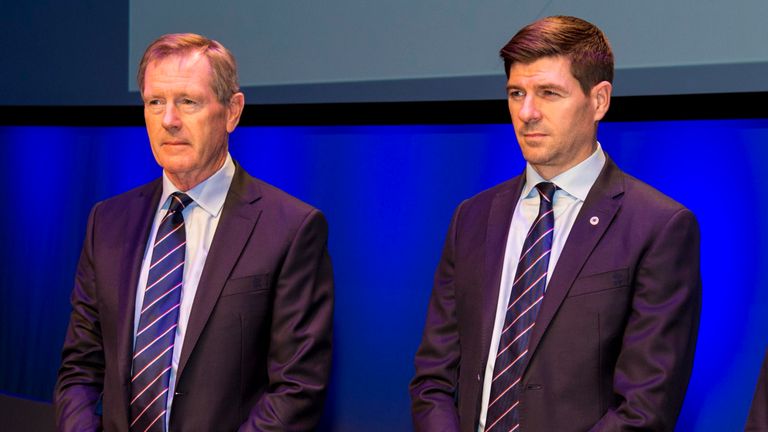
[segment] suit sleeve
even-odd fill
[[[104,372],[104,358],[101,329],[98,314],[93,263],[93,235],[98,203],[90,213],[86,236],[76,272],[75,282],[71,297],[72,311],[62,352],[62,362],[58,373],[54,396],[57,429],[61,431],[92,431],[101,429],[101,417],[97,412],[97,405],[102,393]]]
[[[415,357],[415,376],[410,384],[410,391],[412,402],[412,416],[416,431],[459,431],[459,420],[456,403],[458,372],[460,360],[460,345],[456,307],[456,297],[454,281],[455,261],[455,246],[459,208],[454,215],[435,276],[433,289],[428,308],[426,321],[422,340]]]
[[[766,352],[756,385],[755,391],[750,409],[745,427],[745,432],[768,432],[768,352]]]
[[[269,382],[268,388],[251,410],[248,420],[240,427],[240,431],[298,431],[313,430],[320,419],[331,368],[333,304],[333,278],[331,262],[327,249],[327,224],[323,214],[313,209],[306,217],[289,245],[286,257],[278,275],[276,292],[274,300],[270,346],[267,363]]]
[[[673,430],[682,405],[692,369],[701,305],[700,255],[698,225],[692,213],[685,208],[675,213],[659,231],[639,261],[633,286],[632,310],[629,316],[615,370],[613,381],[614,399],[620,402],[615,409],[610,409],[591,430],[597,431],[652,430]]]

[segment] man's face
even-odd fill
[[[570,70],[570,60],[561,56],[541,58],[527,64],[515,63],[511,66],[507,85],[509,109],[516,135],[524,157],[545,179],[550,179],[576,165],[591,155],[596,147],[596,122],[604,116],[610,102],[611,84],[605,81],[595,85],[586,96]]]
[[[146,69],[143,93],[145,121],[153,154],[172,182],[181,190],[188,190],[209,177],[221,167],[226,158],[228,135],[236,128],[244,102],[243,93],[237,93],[226,106],[219,101],[211,86],[212,72],[208,59],[197,52],[186,55],[170,56],[150,63]]]

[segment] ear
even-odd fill
[[[612,90],[612,84],[607,81],[602,81],[591,88],[590,97],[592,105],[593,103],[594,114],[594,122],[601,121],[609,109]]]
[[[227,132],[232,133],[235,129],[239,122],[242,112],[244,108],[244,95],[241,91],[233,95],[230,100],[227,109]]]

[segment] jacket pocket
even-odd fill
[[[268,290],[269,288],[269,275],[267,274],[247,276],[228,280],[225,285],[221,293],[221,297],[230,296],[230,295],[251,293]]]
[[[626,287],[629,285],[629,270],[624,268],[581,277],[576,279],[568,293],[568,297],[572,297],[589,294]]]

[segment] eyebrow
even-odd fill
[[[183,93],[171,95],[175,99],[185,98],[192,99],[200,99],[201,97],[200,95],[196,95],[188,91],[184,91]],[[145,99],[151,99],[166,98],[166,96],[161,94],[163,92],[156,92],[152,93],[146,92],[143,95]]]
[[[536,84],[533,86],[534,90],[556,90],[564,93],[568,93],[568,91],[565,87],[552,83],[545,83],[541,84]],[[506,87],[507,91],[515,89],[522,89],[523,86],[513,84],[511,85],[508,84]]]

